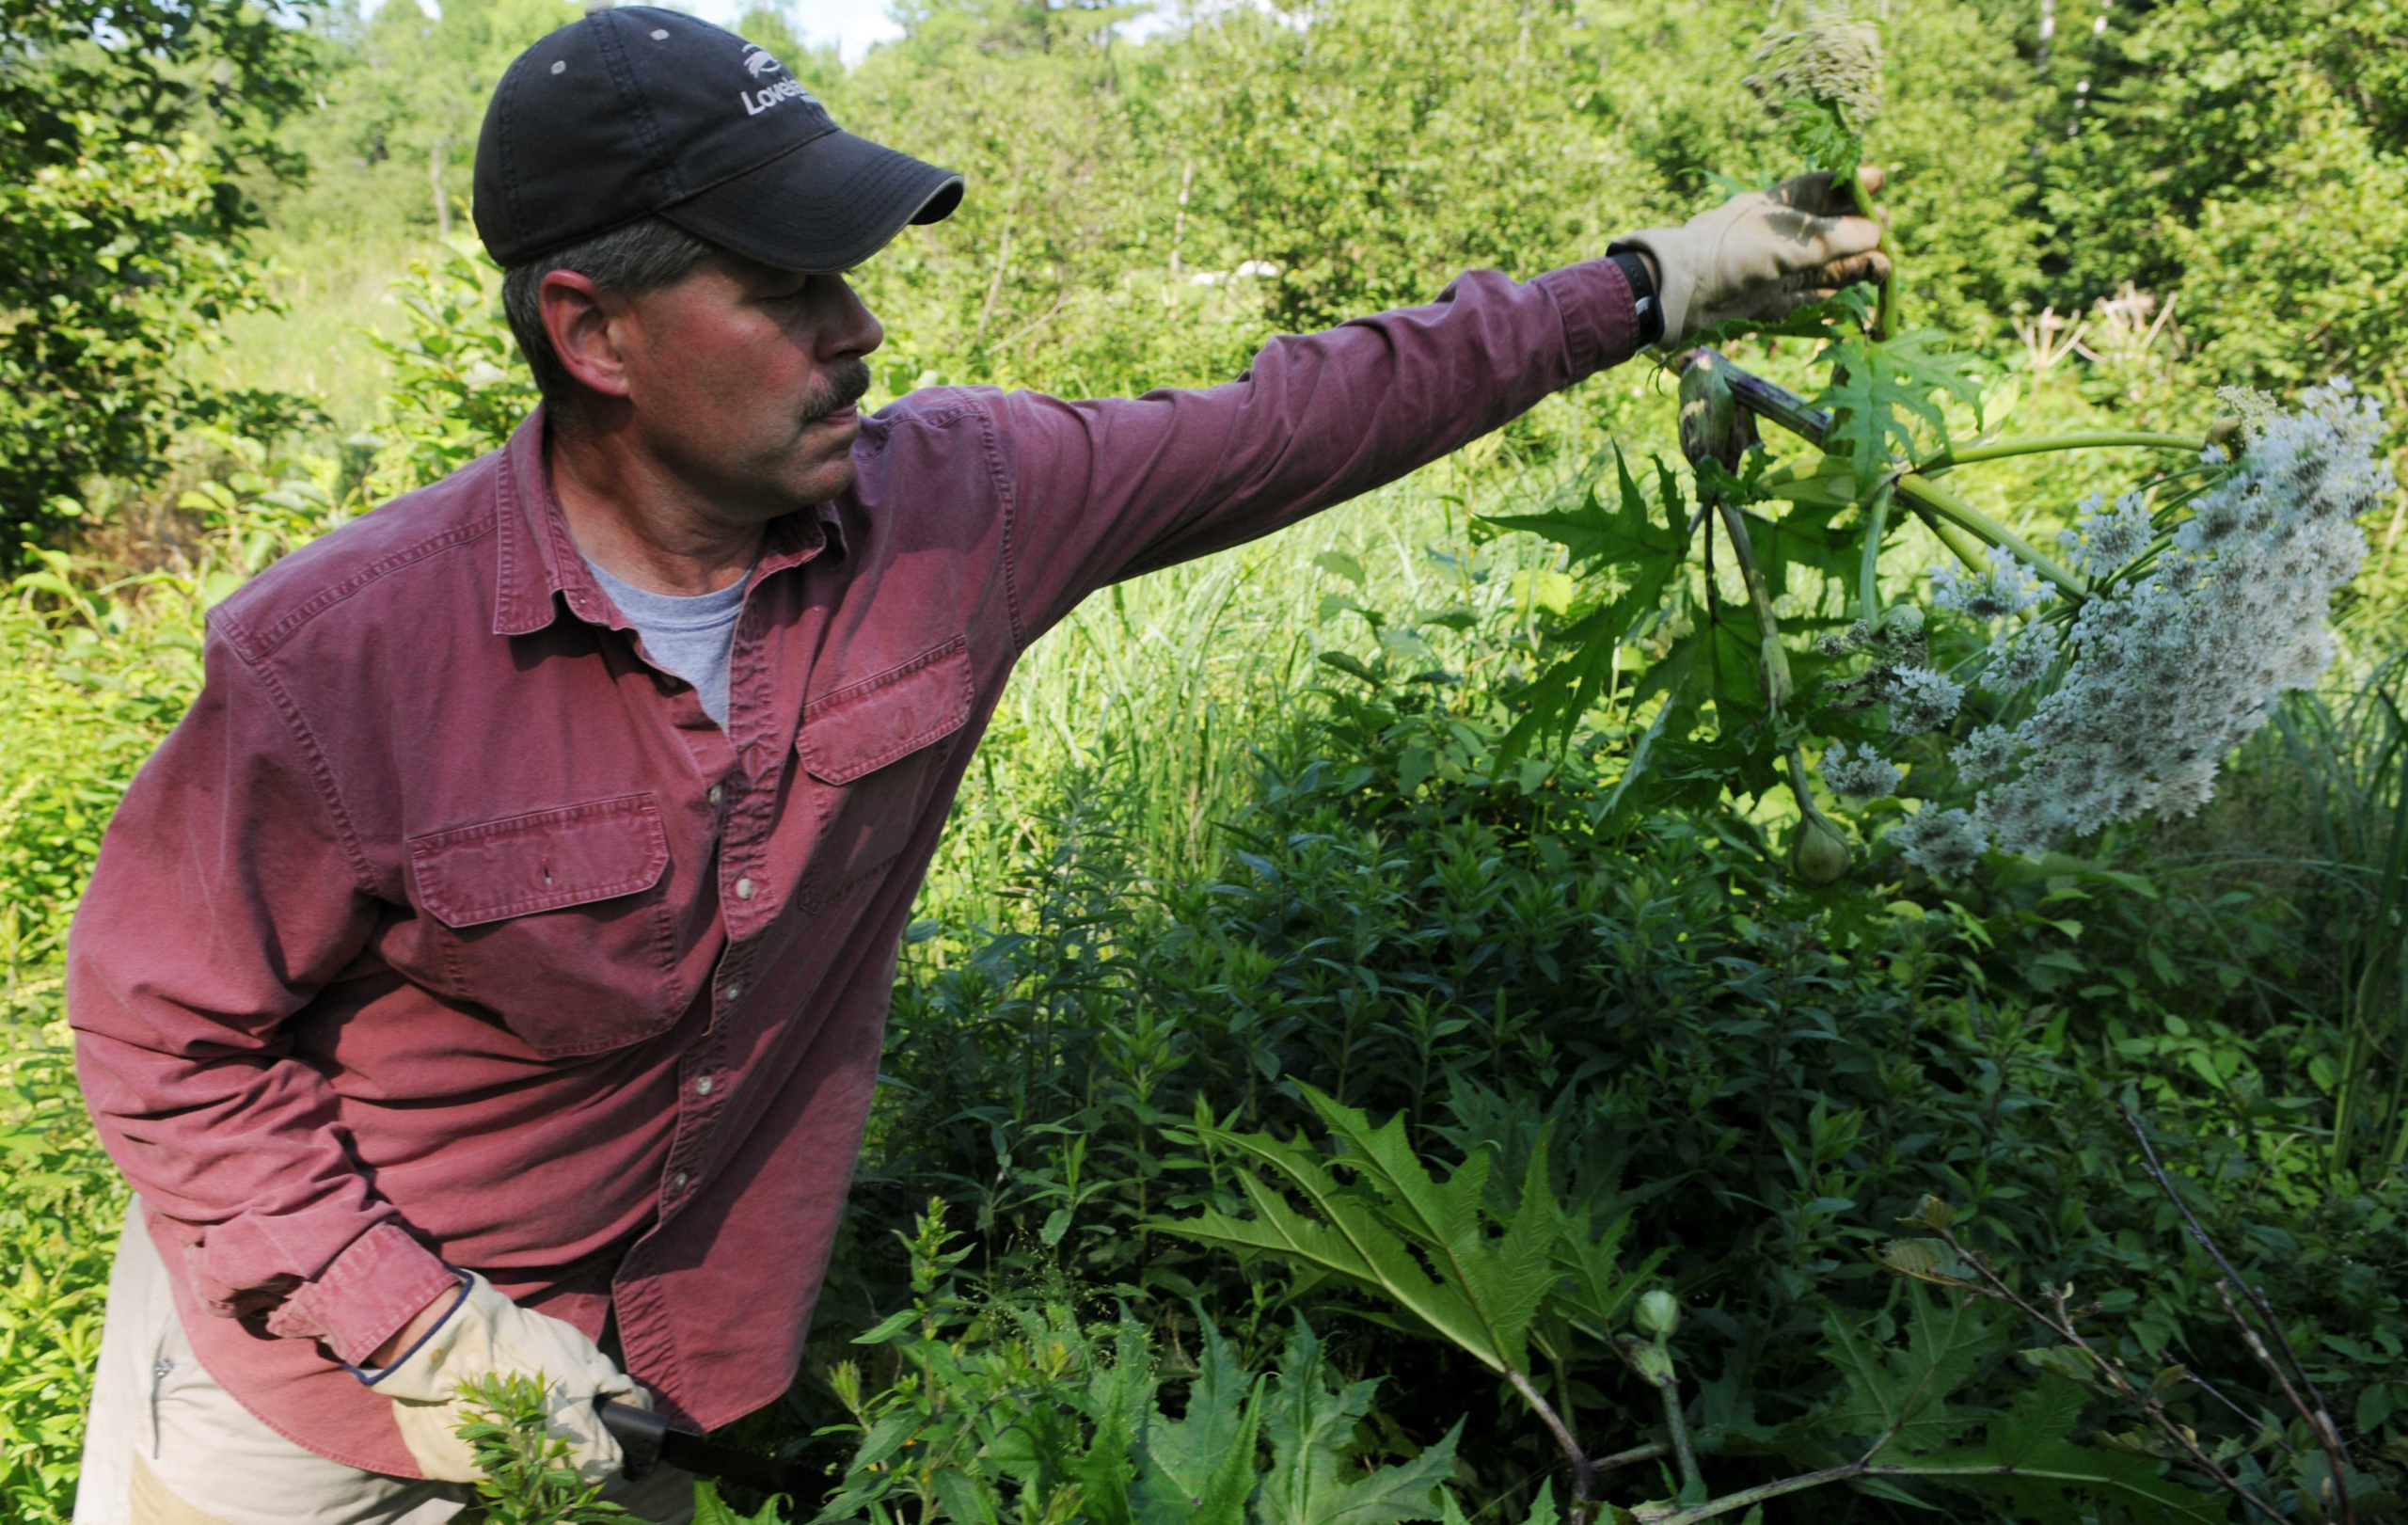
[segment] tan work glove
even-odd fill
[[[1852,192],[1834,185],[1829,172],[1795,177],[1766,191],[1740,195],[1676,228],[1649,230],[1617,240],[1615,248],[1641,248],[1656,261],[1664,321],[1663,344],[1670,346],[1733,318],[1774,321],[1807,302],[1830,298],[1841,286],[1887,275],[1890,262],[1877,250],[1881,230],[1877,223],[1855,214]],[[1859,172],[1868,190],[1878,190],[1881,172],[1869,168]]]
[[[652,1397],[616,1367],[580,1330],[563,1321],[519,1307],[480,1276],[473,1276],[464,1300],[420,1346],[373,1380],[374,1390],[392,1399],[404,1440],[428,1479],[469,1483],[483,1477],[457,1428],[472,1417],[460,1387],[487,1375],[540,1374],[546,1382],[549,1436],[569,1445],[567,1462],[588,1485],[602,1483],[621,1469],[621,1446],[601,1423],[593,1401],[599,1396],[649,1410]]]

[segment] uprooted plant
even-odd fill
[[[2185,817],[2210,799],[2222,760],[2265,722],[2281,692],[2311,686],[2335,659],[2325,616],[2366,550],[2357,523],[2394,485],[2378,450],[2381,406],[2337,377],[2286,410],[2258,394],[2225,392],[2233,414],[2197,435],[2104,430],[2002,439],[1986,433],[1977,362],[1930,329],[1899,329],[1895,267],[1875,306],[1860,294],[1804,310],[1775,326],[1729,325],[1709,342],[1759,333],[1815,339],[1826,384],[1812,399],[1792,394],[1703,345],[1678,357],[1681,442],[1695,491],[1659,466],[1651,494],[1622,469],[1609,505],[1594,489],[1572,511],[1488,520],[1560,542],[1594,580],[1526,696],[1509,751],[1570,737],[1601,697],[1618,696],[1631,732],[1618,807],[1643,811],[1706,778],[1745,796],[1787,786],[1798,815],[1790,861],[1801,881],[1828,884],[1848,872],[1851,848],[1814,789],[1808,754],[1819,751],[1823,792],[1916,866],[1942,878],[1961,878],[1988,851],[2031,855],[2119,821]],[[1811,166],[1853,177],[1877,95],[1878,39],[1841,9],[1812,8],[1801,29],[1775,34],[1759,56],[1775,61],[1757,85]],[[2045,545],[1980,508],[1950,480],[1986,464],[2078,451],[2124,451],[2148,457],[2127,490],[2051,506],[2067,524]],[[1929,611],[1884,587],[1881,555],[1916,524],[1954,560],[1930,574]],[[1777,465],[1757,434],[1761,419],[1814,449],[1812,458]]]

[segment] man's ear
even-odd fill
[[[582,386],[606,396],[626,398],[631,389],[626,373],[625,326],[633,317],[625,302],[597,288],[588,277],[569,270],[554,270],[544,276],[539,288],[539,306],[544,327],[563,368]]]

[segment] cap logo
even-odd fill
[[[759,45],[747,43],[743,65],[753,79],[774,79],[763,88],[738,92],[749,117],[757,115],[789,99],[800,99],[816,103],[816,99],[797,81],[790,76],[782,63]]]

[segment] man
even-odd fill
[[[593,1400],[648,1402],[684,1426],[720,1426],[777,1397],[793,1376],[870,1102],[900,930],[966,763],[1018,655],[1092,590],[1262,534],[1433,461],[1594,371],[1734,313],[1772,313],[1882,269],[1872,222],[1839,215],[1827,181],[1797,181],[1529,283],[1466,274],[1434,304],[1269,344],[1245,378],[1214,389],[1084,403],[973,389],[920,391],[868,420],[855,413],[881,332],[841,273],[959,200],[958,177],[846,134],[766,52],[680,13],[636,8],[599,11],[529,48],[498,88],[478,150],[475,216],[546,401],[504,449],[293,554],[213,611],[203,695],[135,784],[110,829],[71,940],[70,1008],[93,1117],[138,1195],[114,1278],[78,1518],[261,1525],[448,1519],[469,1496],[464,1383],[541,1373],[553,1428],[589,1479],[616,1481],[618,1454]],[[686,1517],[674,1479],[619,1494],[649,1518]]]

